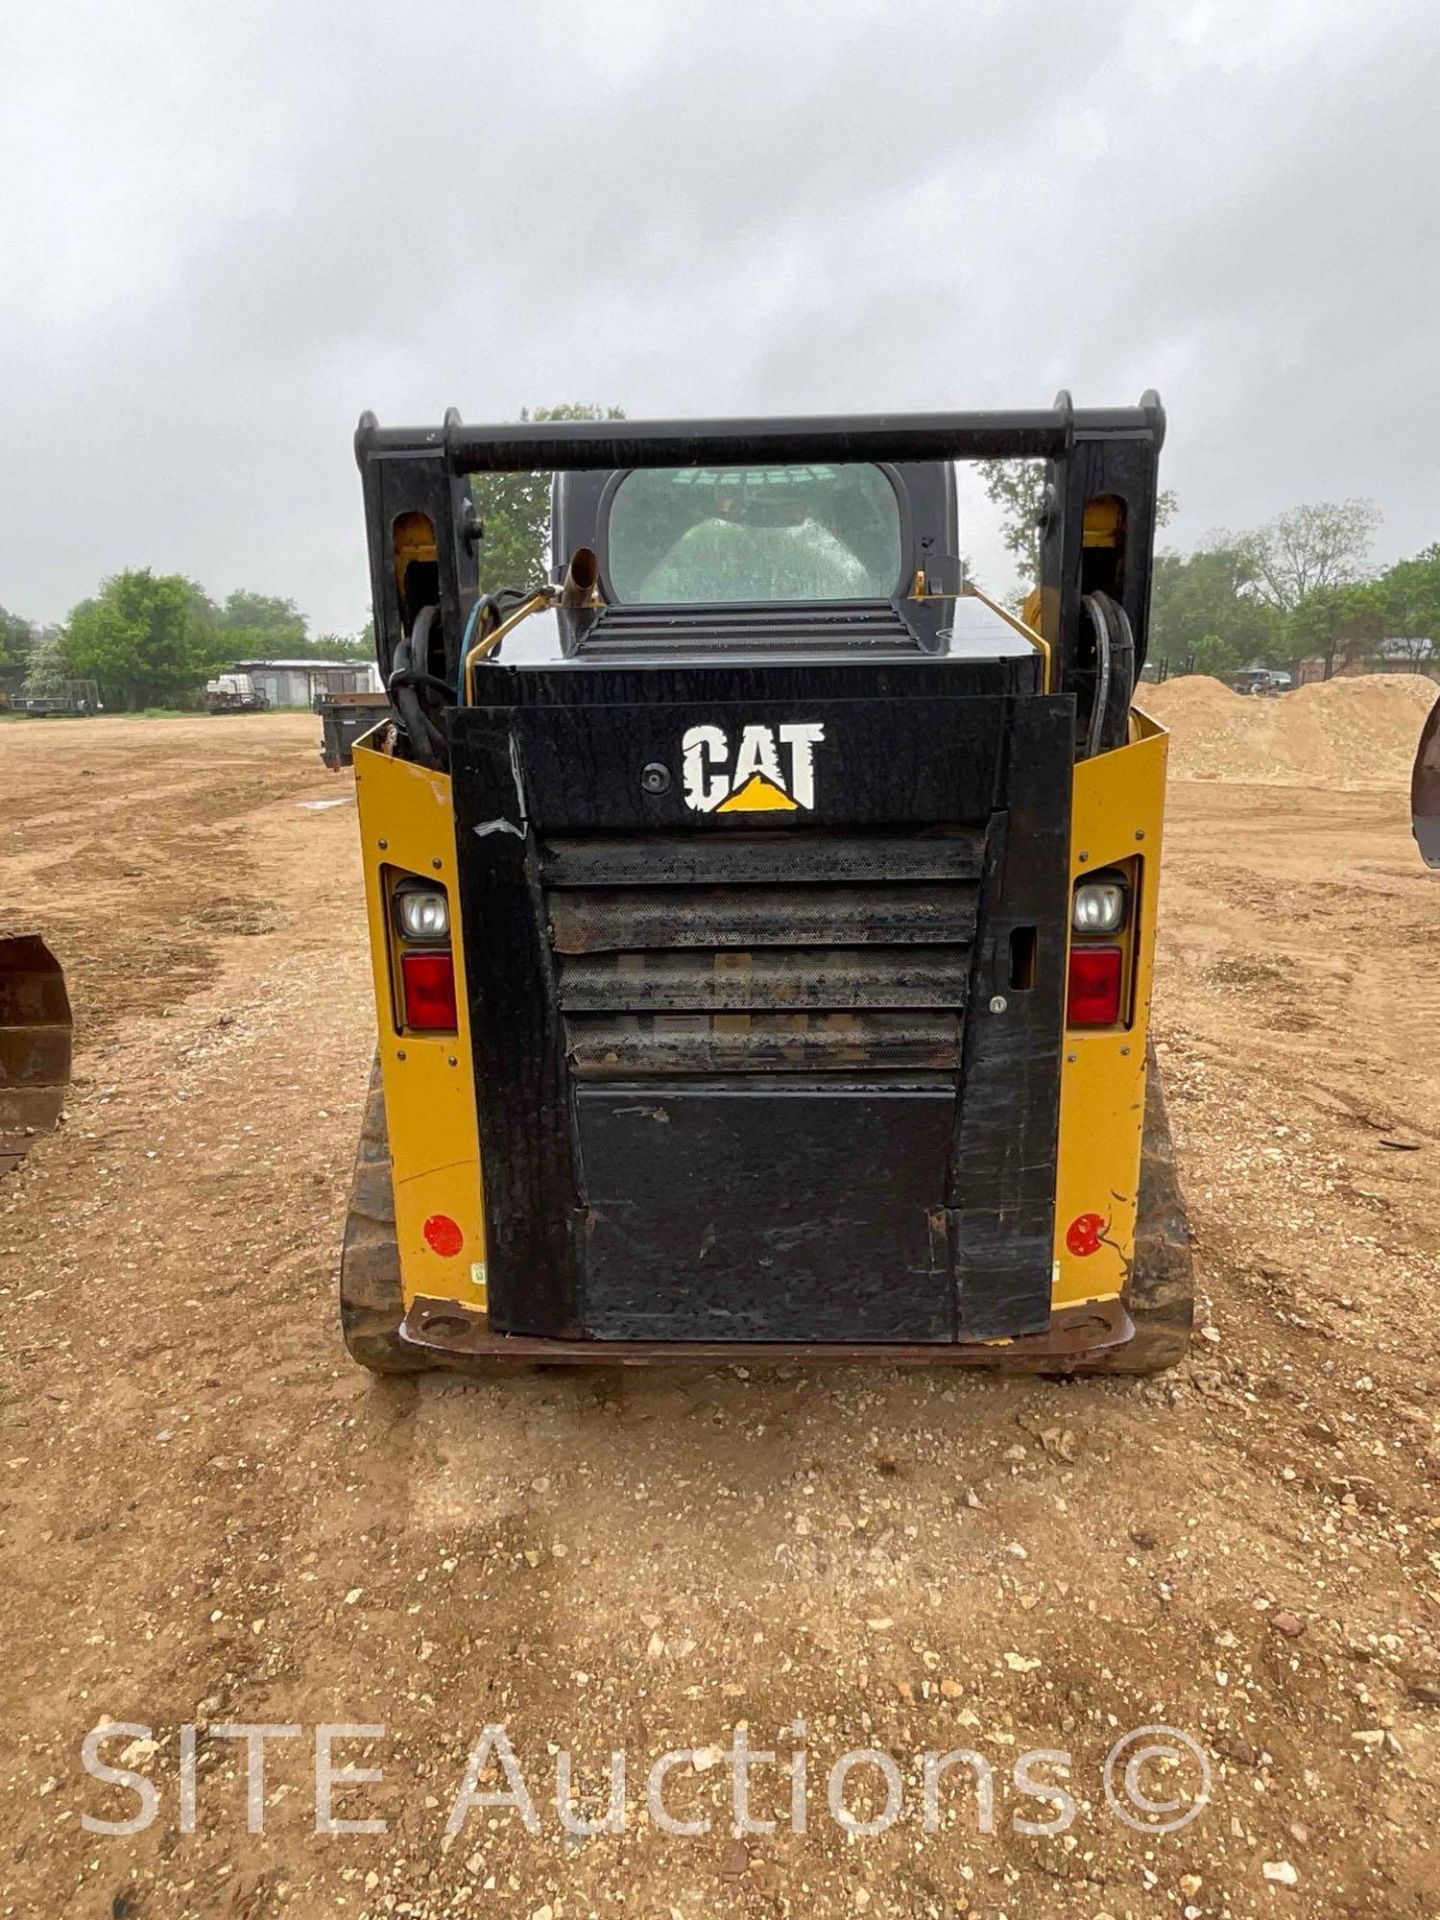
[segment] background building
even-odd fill
[[[265,693],[271,708],[311,708],[323,695],[346,692],[383,692],[376,665],[362,661],[330,662],[311,660],[259,660],[239,659],[234,664],[235,671],[249,673],[258,687]]]

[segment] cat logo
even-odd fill
[[[824,741],[824,727],[818,723],[788,723],[777,726],[751,725],[742,728],[733,756],[727,731],[714,725],[696,725],[687,731],[682,740],[684,797],[687,808],[700,813],[764,812],[810,810],[815,806],[813,748]]]

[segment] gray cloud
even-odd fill
[[[110,569],[144,563],[187,570],[219,593],[241,584],[295,596],[319,628],[358,626],[367,594],[350,428],[364,405],[392,421],[434,419],[451,400],[474,420],[561,398],[618,401],[634,415],[1045,402],[1062,383],[1083,402],[1125,401],[1158,384],[1172,416],[1165,478],[1181,492],[1180,541],[1308,499],[1368,492],[1385,508],[1384,552],[1409,552],[1440,533],[1432,346],[1440,285],[1434,230],[1440,139],[1430,100],[1440,33],[1421,0],[1359,11],[1328,0],[1160,5],[1121,0],[1103,17],[1062,5],[694,4],[686,0],[336,7],[303,0],[204,10],[177,0],[58,0],[0,23],[0,434],[0,601],[54,619]],[[1009,572],[978,489],[966,487],[966,543],[989,582]]]

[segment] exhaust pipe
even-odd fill
[[[594,549],[583,546],[576,549],[571,557],[561,589],[560,602],[561,607],[577,608],[588,605],[599,579],[598,557]]]
[[[13,1169],[23,1159],[34,1136],[52,1130],[59,1120],[71,1073],[72,1017],[62,969],[42,939],[34,935],[0,938],[0,1174]]]

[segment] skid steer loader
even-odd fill
[[[1130,703],[1145,651],[1163,410],[1152,393],[1133,409],[1080,411],[1062,394],[1052,409],[1022,412],[668,423],[566,423],[384,430],[367,414],[358,429],[380,668],[395,714],[353,752],[380,1040],[341,1261],[341,1320],[352,1355],[370,1369],[715,1358],[951,1362],[1047,1371],[1154,1371],[1184,1352],[1193,1308],[1190,1251],[1155,1064],[1146,1047],[1167,751],[1165,732]],[[1046,462],[1041,580],[1022,621],[962,579],[953,462],[1006,456]],[[550,471],[553,563],[547,580],[481,595],[470,474]]]

